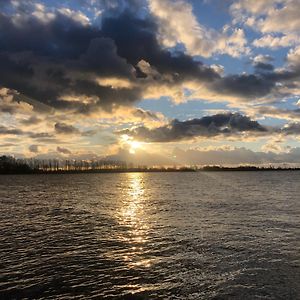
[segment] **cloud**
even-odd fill
[[[269,117],[281,119],[294,121],[298,119],[299,121],[300,119],[300,108],[294,109],[294,110],[282,108],[280,108],[273,106],[255,106],[257,107],[248,108],[246,111],[252,115],[257,115],[259,114],[265,117]]]
[[[272,78],[268,78],[268,76],[261,74],[242,74],[240,75],[229,75],[213,83],[211,88],[215,91],[222,95],[232,95],[239,96],[244,98],[248,98],[252,97],[252,99],[259,98],[268,95],[272,90],[275,86],[276,81]]]
[[[28,119],[24,119],[20,121],[20,123],[27,126],[31,125],[35,125],[41,123],[42,121],[41,119],[34,115],[32,117],[31,115]]]
[[[290,47],[300,43],[300,37],[299,33],[300,29],[300,24],[298,11],[300,10],[300,2],[297,0],[266,0],[262,1],[248,0],[235,1],[230,7],[230,11],[234,17],[234,23],[242,23],[253,28],[254,30],[259,31],[262,35],[261,37],[254,40],[253,45],[257,47],[266,47],[275,49],[281,47]]]
[[[198,22],[192,10],[192,6],[186,1],[179,0],[175,1],[165,0],[166,1],[153,0],[149,0],[149,7],[151,12],[156,18],[159,28],[159,38],[162,45],[166,47],[173,47],[180,43],[184,45],[187,53],[193,56],[198,55],[209,57],[215,53],[226,53],[235,57],[249,53],[250,49],[246,47],[247,42],[243,30],[239,28],[233,29],[231,34],[228,32],[230,27],[224,27],[223,31],[220,33],[213,29],[207,28]]]
[[[1,88],[1,85],[0,87],[0,113],[4,113],[8,114],[13,115],[20,112],[30,112],[32,107],[29,105],[25,103],[20,103],[16,101],[14,101],[15,99],[15,93],[6,88]]]
[[[141,120],[145,120],[150,119],[150,120],[159,121],[161,119],[161,115],[158,115],[160,114],[148,110],[144,110],[140,108],[137,108],[133,113],[134,116],[140,118]]]
[[[0,82],[4,87],[17,91],[14,96],[17,101],[29,103],[33,107],[45,112],[53,107],[57,110],[69,110],[83,114],[91,114],[100,108],[111,111],[114,106],[131,105],[142,98],[145,86],[155,83],[140,77],[142,73],[137,65],[142,61],[146,61],[152,68],[157,70],[160,77],[155,79],[158,83],[167,82],[172,85],[190,78],[196,78],[203,81],[210,81],[220,76],[215,70],[195,60],[190,56],[179,52],[175,55],[169,51],[161,48],[156,38],[157,26],[152,17],[140,18],[127,10],[119,15],[108,15],[102,17],[102,28],[89,24],[84,24],[65,11],[57,8],[50,19],[46,23],[34,14],[13,15],[0,14],[0,28],[4,34],[0,42]],[[93,101],[84,101],[91,98]],[[18,19],[16,24],[14,17]]]
[[[300,90],[298,81],[300,76],[300,69],[298,48],[290,50],[287,57],[287,64],[282,68],[275,69],[270,60],[266,62],[266,58],[259,57],[253,61],[254,65],[254,73],[250,74],[246,73],[229,75],[221,77],[207,84],[205,88],[209,97],[225,99],[230,102],[246,102],[250,103],[257,102],[269,102],[282,101],[282,99],[293,96],[298,95]],[[205,99],[206,95],[204,94],[203,98]],[[229,96],[233,96],[231,100]]]
[[[196,90],[200,87],[207,91],[208,97],[204,92],[201,99],[214,100],[225,99],[229,101],[257,101],[266,97],[279,98],[283,96],[280,91],[285,89],[284,94],[294,93],[289,84],[300,74],[295,69],[275,70],[271,64],[257,64],[254,74],[241,74],[225,75],[216,65],[208,66],[193,57],[207,41],[201,35],[211,33],[196,20],[188,3],[180,1],[170,2],[160,2],[152,0],[149,7],[153,13],[136,13],[131,2],[117,1],[116,5],[124,7],[117,12],[109,10],[101,15],[101,28],[83,18],[79,12],[74,12],[69,9],[40,7],[33,10],[45,13],[52,13],[45,23],[36,14],[19,12],[10,14],[0,13],[0,28],[3,32],[3,38],[0,42],[0,82],[4,86],[15,91],[14,100],[27,103],[35,109],[50,115],[52,106],[58,111],[68,111],[84,115],[92,115],[104,110],[112,113],[116,107],[132,105],[144,98],[167,96],[177,103],[186,100],[184,90],[192,81]],[[224,32],[208,38],[208,42],[214,41],[217,45],[212,48],[209,43],[207,48],[216,53],[227,53],[241,49],[246,45],[243,29],[224,26]],[[173,33],[177,38],[176,42],[183,42],[188,50],[187,53],[167,49],[157,40],[163,29],[169,34]],[[12,112],[11,108],[2,106],[4,111]],[[161,9],[169,3],[168,10]],[[183,19],[177,18],[177,14],[183,15]],[[182,10],[175,10],[179,5]],[[187,24],[191,19],[193,24]],[[281,87],[276,86],[280,81]]]
[[[75,11],[68,8],[66,8],[62,7],[64,8],[59,8],[58,11],[60,14],[64,15],[78,23],[80,23],[84,26],[86,26],[90,25],[90,21],[88,17],[80,11]],[[41,20],[45,20],[44,15],[40,16],[42,17]]]
[[[215,32],[209,30],[200,24],[198,22],[192,11],[192,7],[188,2],[180,1],[170,1],[168,0],[164,1],[150,0],[149,5],[151,13],[155,16],[159,25],[159,34],[160,42],[166,47],[173,47],[180,43],[181,43],[185,46],[188,53],[192,55],[201,55],[206,57],[212,55],[212,48],[214,48],[214,41],[212,38]]]
[[[105,158],[106,160],[123,161],[134,164],[135,165],[146,165],[150,166],[155,165],[170,165],[174,166],[174,160],[171,154],[167,155],[165,155],[161,153],[153,153],[141,150],[136,151],[134,155],[131,154],[129,149],[119,148],[115,154],[106,156]]]
[[[230,9],[234,16],[238,17],[242,17],[241,12],[242,11],[248,12],[255,15],[258,14],[263,14],[267,13],[277,4],[283,2],[282,0],[266,0],[262,1],[250,0],[237,0],[239,1],[234,1],[230,8]]]
[[[57,146],[57,152],[64,154],[71,154],[72,153],[69,149]]]
[[[2,143],[1,145],[0,143],[0,148],[7,148],[12,147],[17,145],[13,143]]]
[[[277,36],[273,34],[266,34],[259,38],[254,40],[253,43],[254,46],[257,47],[277,49],[281,47],[291,47],[291,46],[299,44],[300,40],[299,36],[295,35],[296,34],[283,35]]]
[[[235,20],[218,31],[202,24],[201,17],[197,17],[190,2],[178,0],[155,1],[123,0],[101,1],[75,0],[78,6],[69,3],[25,1],[14,0],[2,5],[0,15],[1,38],[0,43],[0,113],[3,120],[0,130],[1,142],[17,144],[16,152],[38,143],[66,145],[73,151],[76,147],[101,148],[116,142],[117,138],[111,131],[126,131],[134,137],[150,141],[165,142],[198,138],[225,138],[271,135],[293,136],[298,134],[299,110],[279,107],[278,103],[300,95],[300,72],[297,21],[292,14],[293,1],[236,1],[230,8]],[[143,99],[158,99],[165,96],[176,104],[191,100],[217,102],[226,102],[227,109],[239,109],[252,118],[239,114],[220,114],[187,121],[169,120],[161,113],[135,107]],[[258,55],[250,59],[252,63],[251,72],[231,73],[222,66],[223,60],[222,53],[236,57],[250,54],[245,28],[258,23],[258,29],[254,35],[261,43],[292,46],[288,51],[285,64],[280,68],[270,55]],[[267,117],[286,119],[286,126],[281,128],[263,126],[253,119]],[[268,29],[267,23],[271,24],[285,12],[291,17],[292,22],[274,26],[274,32]],[[213,65],[208,65],[200,60],[199,55],[213,58],[208,60]],[[229,58],[234,70],[238,66],[237,61]],[[97,138],[89,138],[97,133]],[[224,66],[228,65],[226,56]],[[152,107],[156,108],[154,101]]]
[[[44,132],[37,132],[25,131],[21,129],[12,127],[8,127],[1,125],[0,126],[0,135],[7,136],[5,135],[22,136],[29,136],[29,137],[34,139],[45,138],[52,138],[53,136],[53,134],[52,133]]]
[[[126,149],[121,149],[114,155],[107,157],[109,159],[125,161],[129,163],[133,163],[136,165],[146,165],[150,166],[157,165],[167,165],[171,166],[178,165],[230,165],[253,164],[281,164],[286,163],[294,165],[299,165],[300,157],[300,149],[299,147],[287,149],[284,151],[279,151],[278,147],[271,149],[272,147],[265,148],[264,151],[256,151],[248,149],[244,147],[229,147],[225,145],[221,147],[205,149],[206,148],[184,150],[178,147],[170,152],[152,153],[143,151],[139,151],[134,155],[130,154]]]
[[[281,129],[281,131],[282,133],[286,135],[299,135],[300,133],[300,123],[290,123],[286,125]]]
[[[1,126],[0,124],[0,135],[22,135],[27,134],[21,130],[22,129],[12,128],[8,128],[4,126]]]
[[[160,127],[150,129],[143,126],[131,129],[126,129],[117,133],[120,134],[127,134],[135,139],[144,141],[145,142],[171,142],[194,138],[197,137],[212,137],[220,135],[234,135],[245,132],[260,133],[265,132],[268,130],[256,121],[251,120],[249,117],[236,113],[227,113],[225,114],[218,114],[210,116],[206,116],[199,119],[194,119],[186,121],[173,120],[170,123]]]
[[[265,55],[259,54],[252,59],[252,62],[256,72],[259,73],[263,71],[272,71],[274,70],[274,66],[271,64],[274,60],[274,58],[273,57],[269,55]]]
[[[277,148],[270,151],[272,149],[266,149],[266,152],[254,151],[243,147],[241,148],[226,149],[222,148],[218,149],[202,150],[193,149],[187,150],[175,149],[173,153],[177,160],[182,164],[190,164],[209,165],[213,164],[222,165],[255,164],[286,163],[298,164],[300,160],[300,148],[293,148],[286,152],[278,152]]]
[[[120,88],[116,90],[109,86],[103,86],[94,80],[99,76],[114,76],[133,79],[133,67],[126,63],[124,59],[118,56],[115,44],[109,37],[104,38],[100,29],[81,23],[67,14],[63,14],[57,9],[54,18],[45,24],[33,15],[21,18],[17,27],[10,15],[0,14],[0,28],[4,37],[0,42],[0,60],[1,64],[0,79],[3,86],[18,91],[23,98],[19,101],[30,102],[31,99],[59,109],[74,109],[82,112],[90,110],[87,104],[62,100],[63,95],[73,94],[99,97],[98,101],[93,105],[106,108],[118,104],[127,104],[136,101],[140,93],[135,89]]]
[[[300,22],[298,13],[300,9],[300,2],[297,0],[288,0],[284,1],[277,1],[277,4],[281,2],[282,6],[281,8],[273,9],[269,9],[266,18],[260,21],[259,25],[261,32],[286,32],[288,33],[293,32],[297,33],[300,29]],[[275,2],[273,6],[276,6],[276,0]]]
[[[218,77],[218,74],[212,69],[195,60],[190,56],[180,52],[178,52],[174,55],[169,51],[161,47],[156,38],[157,26],[152,18],[140,19],[126,12],[117,18],[107,18],[103,20],[102,29],[104,35],[113,39],[117,47],[119,55],[127,60],[131,65],[136,66],[140,61],[144,60],[158,71],[159,74],[163,75],[167,75],[176,82],[188,78],[196,77],[200,79],[208,81]]]
[[[290,66],[294,69],[300,69],[300,46],[299,46],[295,48],[290,50],[288,53],[287,58],[287,60]]]
[[[37,145],[30,145],[28,149],[29,149],[30,152],[34,153],[38,153],[39,151],[39,146]]]
[[[36,139],[45,139],[52,138],[55,136],[51,133],[45,132],[41,132],[35,133],[29,132],[27,133],[31,138]]]
[[[65,122],[58,122],[54,124],[55,133],[57,134],[64,135],[79,135],[84,137],[84,136],[86,137],[94,135],[98,132],[97,131],[96,129],[80,130],[72,125],[64,123]]]
[[[79,129],[78,129],[71,125],[66,124],[66,123],[59,122],[55,124],[54,129],[55,127],[55,132],[59,134],[78,134],[80,133]]]

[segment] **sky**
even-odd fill
[[[300,0],[118,0],[76,0],[70,1],[0,0],[0,155],[11,155],[22,158],[95,159],[117,159],[144,165],[229,164],[272,164],[279,163],[296,164],[300,162]]]

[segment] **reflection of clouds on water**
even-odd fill
[[[137,266],[150,267],[150,261],[144,257],[145,246],[148,237],[149,227],[145,210],[146,209],[145,196],[145,185],[144,178],[145,174],[141,173],[128,173],[126,176],[127,182],[121,206],[117,214],[118,221],[121,226],[126,226],[126,230],[124,239],[131,246],[123,257],[130,267]]]

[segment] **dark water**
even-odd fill
[[[1,232],[0,257],[0,299],[22,298],[61,299],[87,298],[92,299],[300,299],[300,256],[299,252],[300,188],[300,172],[236,172],[210,173],[159,173],[99,174],[0,176],[0,228]]]

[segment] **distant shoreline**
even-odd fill
[[[21,174],[19,175],[25,174],[23,175],[30,174],[79,174],[83,174],[110,173],[161,173],[182,172],[196,172],[196,170],[192,169],[187,170],[173,169],[172,170],[168,169],[165,170],[161,169],[130,169],[126,170],[116,169],[110,169],[112,170],[107,169],[108,170],[65,170],[45,171],[37,171],[23,172],[4,173],[0,173],[0,175],[16,175]]]
[[[233,168],[226,168],[228,167],[220,168],[209,168],[206,167],[197,169],[191,168],[187,168],[177,169],[173,168],[161,169],[156,168],[148,169],[135,168],[129,169],[114,169],[92,170],[53,170],[51,171],[35,170],[23,172],[14,171],[12,172],[0,172],[0,175],[33,175],[56,174],[95,174],[99,173],[103,174],[118,173],[173,173],[180,172],[178,173],[191,172],[202,172],[200,173],[207,172],[268,172],[273,171],[277,172],[284,171],[300,171],[300,168],[255,168],[257,169],[249,168],[239,168],[241,167]]]
[[[216,165],[209,165],[199,166],[195,165],[177,166],[155,166],[149,167],[145,165],[136,165],[120,161],[90,160],[92,161],[82,160],[69,160],[61,161],[54,159],[39,160],[35,159],[16,159],[11,156],[0,156],[0,174],[4,175],[9,174],[78,174],[101,173],[126,173],[141,172],[150,173],[159,172],[163,173],[178,172],[215,172],[260,171],[296,171],[300,170],[300,167],[291,167],[287,165],[288,164],[276,167],[272,165],[265,166],[245,165],[241,165],[233,167]]]

